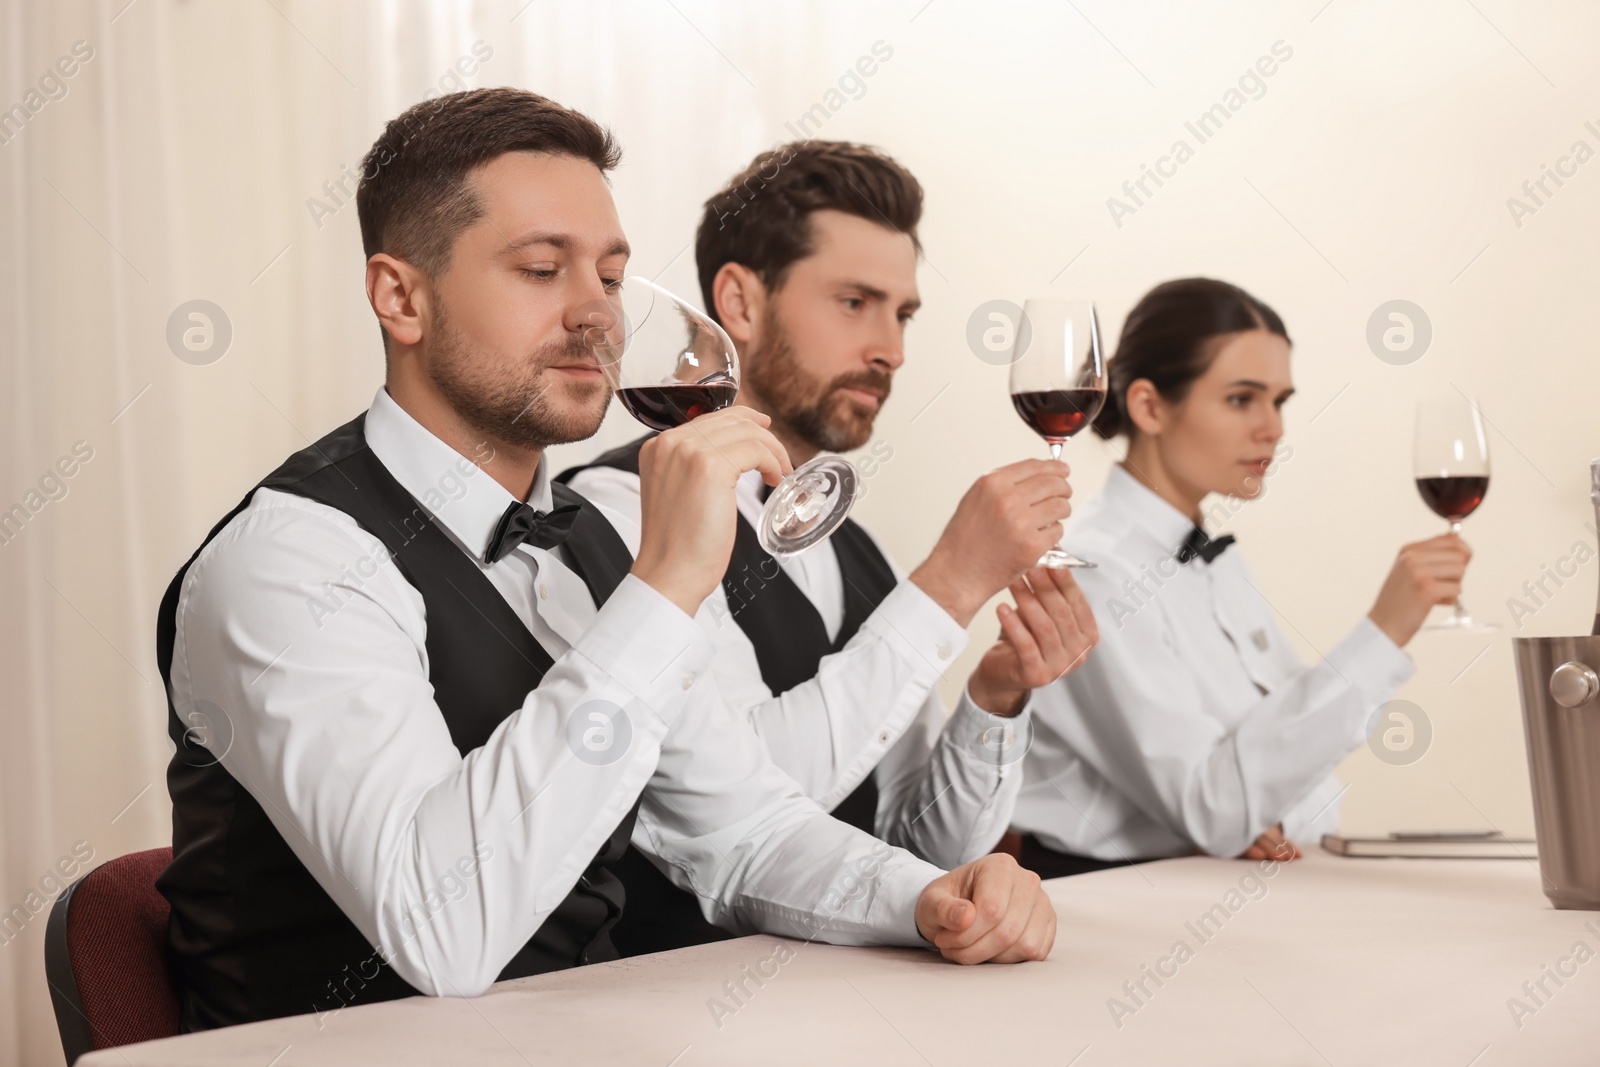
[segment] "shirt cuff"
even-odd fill
[[[873,931],[872,940],[874,944],[898,947],[931,948],[931,944],[920,932],[916,923],[916,908],[922,892],[932,882],[946,873],[938,867],[907,855],[905,862],[884,872],[870,911],[868,921]]]
[[[972,700],[969,689],[964,688],[954,710],[947,721],[945,729],[957,731],[956,735],[965,742],[958,748],[966,757],[984,765],[1004,767],[1020,760],[1019,745],[1025,745],[1032,732],[1031,714],[1034,704],[1033,695],[1030,691],[1021,709],[1014,716],[1006,717],[987,712]]]
[[[884,599],[863,624],[862,629],[879,633],[910,662],[926,665],[934,675],[942,674],[967,645],[968,633],[941,606],[910,580],[902,580]]]
[[[574,648],[650,708],[669,726],[676,720],[695,682],[710,669],[716,645],[695,620],[643,580],[630,573],[612,594]]]
[[[1364,617],[1352,630],[1327,656],[1327,662],[1359,691],[1371,707],[1388,699],[1414,674],[1415,666],[1411,658],[1369,618]]]
[[[1339,825],[1339,803],[1344,789],[1331,774],[1315,787],[1306,797],[1287,812],[1282,819],[1285,838],[1311,846],[1319,845],[1323,834],[1336,832]]]

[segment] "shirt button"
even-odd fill
[[[548,599],[549,595],[548,586],[542,583],[538,587],[538,595],[540,599]]]
[[[951,655],[951,647],[947,644],[940,644],[936,650],[937,656],[941,659],[948,659]]]
[[[881,731],[877,736],[878,743],[885,746],[889,744],[890,740],[890,734],[886,731]]]
[[[681,681],[681,688],[686,691],[692,687],[696,680],[696,675],[692,673],[684,675]]]

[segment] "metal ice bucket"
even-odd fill
[[[1522,703],[1534,807],[1539,861],[1546,895],[1556,909],[1600,910],[1600,636],[1590,637],[1517,638],[1513,641]]]

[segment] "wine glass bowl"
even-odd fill
[[[1009,388],[1014,409],[1022,420],[1048,443],[1051,459],[1059,459],[1064,442],[1091,424],[1105,402],[1107,379],[1095,307],[1090,301],[1028,300],[1014,338]],[[1039,565],[1052,568],[1097,566],[1054,546],[1039,561]]]
[[[657,431],[670,429],[708,412],[722,409],[734,403],[739,385],[736,348],[718,323],[648,279],[629,275],[607,294],[605,305],[590,312],[590,341],[620,402],[636,420]]]

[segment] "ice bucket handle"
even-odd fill
[[[1600,691],[1600,678],[1592,668],[1580,662],[1568,661],[1555,668],[1550,678],[1549,690],[1552,697],[1561,707],[1573,708],[1591,702]]]

